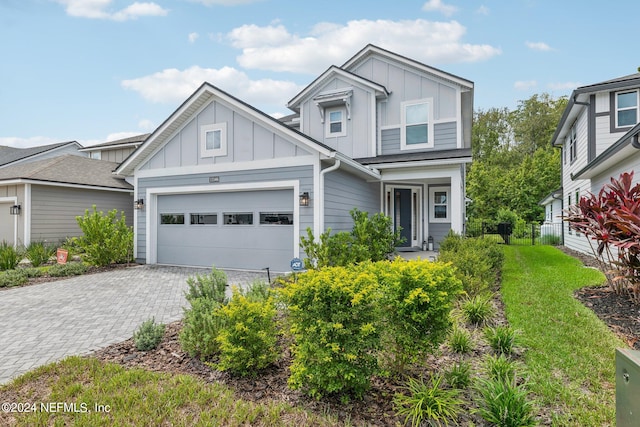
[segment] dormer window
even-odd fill
[[[201,126],[201,133],[200,137],[201,157],[210,157],[223,156],[227,155],[227,146],[226,123],[219,123],[217,124],[207,125]]]
[[[639,104],[638,95],[638,90],[616,93],[616,127],[628,127],[633,126],[638,123],[638,108]]]
[[[334,107],[332,108],[327,108],[325,112],[325,125],[326,131],[325,133],[327,137],[337,137],[346,135],[346,109],[343,107]]]
[[[433,148],[434,144],[433,139],[433,103],[431,98],[406,102],[402,103],[401,132],[401,150],[412,149]]]

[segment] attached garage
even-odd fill
[[[155,213],[156,225],[157,263],[162,264],[211,267],[253,269],[262,269],[268,267],[274,271],[285,271],[289,269],[290,261],[294,257],[295,225],[298,219],[294,217],[294,189],[216,192],[180,194],[158,194]]]
[[[10,208],[16,203],[12,201],[8,202],[0,200],[0,243],[5,242],[11,245],[15,244],[16,221],[15,216],[10,214]]]

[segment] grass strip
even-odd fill
[[[604,284],[604,276],[597,270],[585,267],[577,260],[550,246],[516,247],[505,247],[505,262],[502,275],[502,293],[507,318],[511,326],[521,331],[520,342],[526,348],[525,361],[531,382],[531,389],[541,400],[543,405],[554,408],[553,414],[549,414],[554,425],[571,426],[601,426],[615,425],[615,349],[626,347],[593,312],[572,296],[574,291],[586,286],[598,286]]]
[[[59,425],[90,426],[111,426],[118,425],[141,426],[158,426],[162,425],[179,426],[276,426],[285,425],[308,426],[330,426],[336,424],[336,420],[329,417],[320,417],[279,402],[259,404],[238,399],[230,389],[218,383],[207,384],[189,375],[169,375],[138,369],[127,369],[115,364],[104,363],[92,358],[83,358],[74,356],[36,369],[18,378],[9,384],[0,387],[1,402],[14,402],[20,405],[21,413],[0,411],[0,425],[32,426]],[[36,406],[26,408],[25,404]]]

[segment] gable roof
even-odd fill
[[[589,85],[581,86],[572,91],[570,98],[556,129],[551,141],[552,146],[560,146],[564,142],[563,139],[569,127],[577,117],[580,111],[588,105],[589,95],[604,91],[617,91],[625,88],[640,87],[640,72]]]
[[[37,181],[50,183],[69,184],[120,190],[133,190],[132,186],[123,179],[113,175],[112,171],[117,167],[118,163],[108,162],[70,154],[66,154],[52,158],[9,166],[0,169],[0,182],[20,180]]]
[[[116,140],[102,143],[90,146],[84,148],[79,150],[79,151],[83,152],[90,151],[97,149],[105,150],[110,149],[114,149],[126,147],[131,146],[138,146],[144,142],[151,134],[150,133],[146,133]]]
[[[229,104],[246,114],[255,120],[269,127],[289,140],[293,140],[304,146],[320,153],[328,157],[335,157],[336,150],[296,130],[285,125],[280,121],[214,86],[207,82],[205,82],[186,100],[149,136],[141,146],[124,160],[114,172],[121,175],[130,175],[158,148],[166,142],[181,128],[203,107],[213,99],[216,98]]]
[[[76,141],[67,141],[69,142],[64,142],[28,148],[19,148],[4,146],[0,146],[0,166],[4,166],[18,161],[23,160],[69,145],[76,145],[80,149],[83,147]]]

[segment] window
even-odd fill
[[[293,225],[293,212],[260,212],[260,225]]]
[[[327,109],[325,117],[328,119],[325,121],[326,131],[326,136],[330,137],[345,136],[346,134],[346,112],[344,108],[334,108],[330,109]]]
[[[429,189],[431,205],[430,221],[435,222],[449,222],[449,187],[432,187]]]
[[[638,121],[638,91],[632,91],[628,92],[616,93],[616,127],[627,127],[635,125]]]
[[[401,149],[409,149],[428,148],[433,147],[433,128],[431,124],[432,112],[432,105],[431,100],[422,100],[407,102],[402,104],[402,118]]]
[[[253,213],[224,213],[224,225],[253,225]]]
[[[184,214],[179,214],[169,213],[167,214],[160,214],[160,223],[163,225],[181,225],[185,223],[184,220]]]
[[[101,151],[91,151],[90,154],[90,158],[93,159],[101,160]]]
[[[569,158],[570,162],[576,161],[575,160],[577,156],[577,141],[576,128],[575,123],[571,128],[568,136],[567,137],[567,142],[569,153]]]
[[[213,213],[192,213],[190,216],[190,225],[213,225],[217,224],[217,214]]]
[[[219,124],[206,125],[201,127],[201,157],[208,157],[223,156],[227,155],[227,146],[226,123],[217,123]]]

